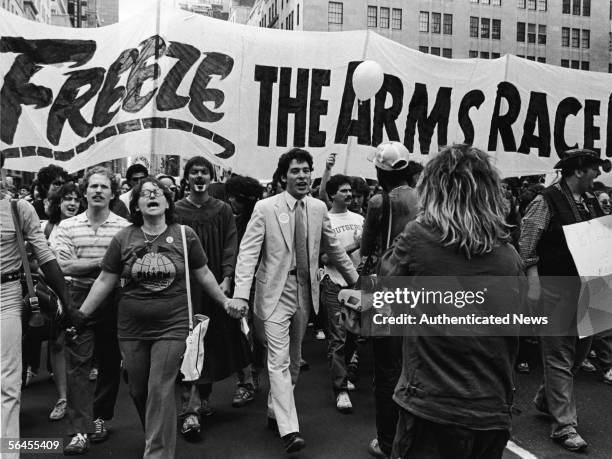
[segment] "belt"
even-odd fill
[[[4,284],[5,283],[20,280],[21,278],[21,273],[20,269],[15,271],[8,272],[6,273],[2,273],[0,276],[0,283]]]
[[[297,274],[297,268],[294,268],[287,273],[292,276],[296,276]]]

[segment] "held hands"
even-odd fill
[[[230,299],[225,303],[224,308],[231,318],[239,319],[245,316],[248,310],[248,303],[246,300],[239,298],[233,298],[235,299]]]

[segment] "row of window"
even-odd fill
[[[472,4],[473,3],[478,3],[486,5],[501,6],[501,0],[470,0]]]
[[[537,43],[545,45],[546,43],[546,25],[538,25],[531,23],[517,22],[517,41],[519,42],[536,43],[536,34],[537,36]],[[536,26],[537,28],[537,35],[536,32]]]
[[[501,20],[498,19],[482,18],[471,16],[470,19],[470,38],[479,38],[479,30],[480,32],[480,38],[490,38],[498,40],[501,38]]]
[[[590,16],[591,6],[591,0],[563,0],[562,7],[562,14],[568,14],[577,15]]]
[[[431,29],[430,28],[430,13],[426,11],[420,11],[419,22],[419,32],[427,32],[431,31],[431,33],[436,34],[442,33],[448,35],[452,35],[453,27],[453,14],[443,14],[436,12],[431,12]]]
[[[500,57],[500,53],[494,52],[491,53],[483,51],[470,50],[469,53],[469,58],[476,58],[480,57],[482,59],[495,59]]]
[[[433,47],[429,48],[426,46],[419,46],[419,51],[423,53],[428,53],[434,55],[440,56],[440,55],[445,58],[452,58],[452,49],[450,48],[442,48],[442,54],[440,53],[441,49],[440,47]]]
[[[395,8],[391,9],[387,7],[379,7],[369,5],[367,11],[367,28],[376,28],[387,29],[391,28],[397,30],[401,30],[402,26],[402,9]],[[390,12],[392,13],[390,18]]]
[[[562,59],[561,62],[561,66],[563,67],[575,69],[589,70],[589,62],[587,61],[570,60],[566,59]]]
[[[590,30],[564,27],[562,29],[562,38],[561,43],[563,47],[570,47],[570,31],[571,33],[571,48],[579,48],[581,47],[586,49],[590,48]]]
[[[521,9],[537,10],[542,11],[547,11],[547,0],[517,0],[517,7]]]

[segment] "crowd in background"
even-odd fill
[[[318,232],[331,228],[353,266],[363,274],[364,267],[389,275],[476,273],[475,266],[484,266],[495,275],[523,276],[525,259],[522,221],[546,193],[543,176],[500,179],[481,151],[465,146],[451,146],[425,166],[409,160],[408,152],[394,142],[381,146],[372,159],[379,180],[334,174],[335,154],[328,156],[323,177],[311,183],[312,158],[302,150],[289,152],[286,166],[279,165],[270,184],[229,172],[216,181],[214,165],[201,156],[188,161],[182,179],[163,174],[152,177],[144,165],[134,163],[123,178],[104,168],[92,168],[79,178],[54,165],[42,168],[29,188],[3,185],[3,198],[29,201],[41,222],[40,230],[51,247],[68,282],[66,302],[78,307],[69,315],[79,333],[74,339],[51,317],[43,327],[24,328],[21,382],[10,383],[27,386],[40,370],[42,341],[48,341],[47,361],[56,386],[57,401],[48,414],[51,422],[71,416],[71,438],[66,454],[84,454],[91,443],[108,439],[107,423],[113,416],[121,365],[145,431],[145,457],[172,457],[175,445],[177,415],[180,434],[193,437],[201,432],[202,417],[212,414],[209,402],[215,382],[234,376],[237,382],[232,405],[240,408],[255,399],[264,369],[273,370],[265,352],[273,335],[258,320],[254,308],[256,284],[266,274],[248,272],[257,282],[249,283],[248,310],[241,310],[235,298],[237,262],[255,238],[263,200],[287,195],[307,182],[308,192],[295,192],[294,200],[306,202],[309,220],[317,207],[306,200],[312,197],[324,202],[328,211]],[[484,448],[479,457],[500,457],[509,434],[509,418],[501,414],[498,402],[487,402],[463,411],[465,401],[479,393],[462,393],[445,400],[424,402],[401,391],[421,391],[408,371],[416,360],[462,368],[470,374],[472,365],[482,369],[479,390],[496,398],[500,392],[511,392],[511,371],[528,373],[539,353],[537,338],[521,338],[519,344],[500,338],[484,344],[481,340],[409,342],[390,337],[371,339],[375,362],[374,386],[377,435],[368,445],[370,453],[379,457],[417,457],[426,457],[425,446],[446,439],[452,444],[455,432],[437,429],[449,417],[470,432],[472,442]],[[360,351],[367,342],[336,321],[339,291],[353,286],[348,272],[334,267],[321,248],[320,267],[320,309],[308,307],[309,320],[315,323],[318,339],[327,339],[332,383],[338,410],[350,413]],[[193,271],[192,292],[195,313],[210,317],[204,375],[196,382],[182,383],[178,410],[168,392],[173,390],[187,331],[187,310],[171,298],[184,298],[185,271]],[[612,384],[612,339],[606,331],[594,338],[583,359],[576,359],[576,366],[586,371],[601,371],[605,383]],[[282,389],[271,386],[268,414],[269,425],[279,432],[289,453],[306,445],[292,419],[285,430],[280,402],[273,399]],[[583,218],[611,214],[610,188],[591,179],[591,185],[575,195],[594,196],[598,208]],[[552,437],[574,452],[587,445],[577,434],[575,420],[553,428]],[[96,254],[78,241],[83,227],[107,230]],[[559,182],[593,164],[580,162],[570,154]],[[295,385],[300,366],[307,365],[299,353],[291,355],[291,379]],[[472,217],[486,237],[475,242],[464,219]],[[292,248],[289,276],[299,276],[299,248]],[[159,268],[151,279],[143,263],[173,263],[173,269]],[[460,346],[468,357],[450,364],[451,346]],[[297,209],[277,218],[298,227]],[[141,326],[148,314],[158,314],[154,328]],[[304,165],[306,171],[296,170],[297,184],[291,183],[292,165]],[[242,316],[255,330],[246,336],[241,329]],[[540,408],[558,421],[557,414],[539,399]],[[32,251],[40,266],[48,263],[48,256]],[[84,393],[90,380],[97,380],[95,393]],[[440,384],[433,372],[424,376],[428,384]],[[182,237],[187,241],[189,260],[183,260]],[[165,366],[155,365],[162,355],[170,362]],[[483,347],[497,349],[494,357],[483,352]],[[481,198],[483,188],[496,196]],[[415,447],[415,431],[424,439]],[[273,249],[263,244],[261,257]],[[3,367],[3,412],[6,393]],[[574,157],[591,159],[591,152]],[[444,386],[439,390],[452,392],[456,389]],[[189,228],[184,236],[179,223]],[[450,211],[443,202],[453,201]],[[461,194],[473,186],[471,195]]]

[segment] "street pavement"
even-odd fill
[[[304,356],[310,364],[310,370],[302,373],[296,388],[296,397],[301,431],[307,443],[306,449],[290,456],[284,453],[281,440],[266,428],[266,403],[267,379],[262,377],[262,389],[254,402],[243,408],[231,408],[231,400],[235,386],[233,378],[215,384],[210,402],[215,413],[204,421],[204,432],[200,442],[190,443],[179,437],[177,444],[177,458],[211,458],[262,459],[275,458],[368,459],[367,444],[375,436],[375,422],[374,401],[371,387],[372,359],[368,346],[364,347],[360,361],[360,378],[357,383],[357,390],[350,395],[355,409],[352,414],[342,414],[336,410],[326,360],[326,341],[315,341],[313,331],[309,327],[303,348]],[[513,434],[514,452],[506,451],[503,458],[577,458],[612,459],[612,386],[601,383],[601,375],[579,373],[576,380],[576,393],[580,422],[579,431],[590,445],[585,453],[577,454],[567,452],[549,439],[549,426],[546,416],[537,414],[531,402],[541,378],[541,369],[536,360],[531,374],[517,376]],[[142,458],[144,443],[141,425],[125,384],[122,381],[115,416],[110,423],[111,431],[109,441],[92,445],[87,458]],[[21,420],[22,437],[43,438],[62,438],[67,442],[65,421],[48,422],[48,415],[55,402],[56,397],[54,385],[48,375],[39,374],[32,384],[23,390]],[[38,454],[22,454],[23,458],[40,459]],[[44,457],[64,457],[49,454]]]

